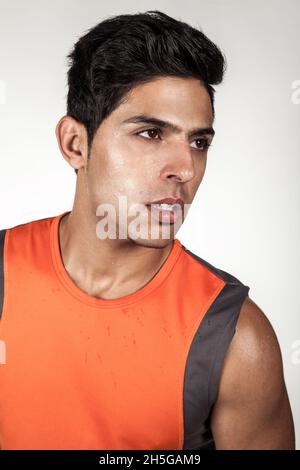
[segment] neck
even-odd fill
[[[93,296],[105,299],[113,299],[128,295],[142,288],[155,276],[167,258],[173,246],[173,240],[169,241],[163,248],[144,246],[129,239],[98,239],[96,232],[96,226],[99,219],[91,210],[88,204],[84,204],[75,197],[73,208],[71,212],[62,218],[59,227],[59,241],[62,260],[66,270],[73,281],[80,289]]]

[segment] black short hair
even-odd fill
[[[87,131],[89,150],[96,131],[103,120],[116,108],[121,104],[122,100],[132,88],[160,76],[194,77],[200,80],[206,88],[210,97],[214,116],[214,85],[221,83],[226,67],[226,59],[220,49],[200,30],[157,10],[142,13],[126,14],[110,17],[88,30],[84,36],[80,37],[67,57],[69,61],[68,78],[67,114],[84,124]]]

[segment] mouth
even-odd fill
[[[151,216],[156,220],[161,223],[173,224],[181,217],[182,219],[184,205],[184,201],[180,198],[166,198],[151,202],[145,204]]]

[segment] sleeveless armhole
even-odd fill
[[[204,265],[226,283],[206,313],[194,336],[187,359],[184,382],[184,414],[185,418],[184,431],[185,436],[183,449],[208,450],[214,450],[215,446],[213,437],[210,427],[210,418],[212,410],[217,398],[222,368],[226,353],[236,330],[236,325],[242,305],[248,294],[250,288],[232,275],[215,267],[185,248],[186,252],[192,256],[195,260]]]
[[[4,230],[0,230],[0,319],[1,321],[2,314],[4,295],[4,243],[5,239],[6,229],[2,229]]]

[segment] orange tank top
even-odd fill
[[[232,338],[240,310],[249,288],[232,275],[213,266],[187,249],[179,240],[175,239],[169,256],[151,281],[138,291],[117,299],[103,299],[94,297],[81,290],[72,280],[65,269],[61,258],[58,234],[59,223],[65,212],[57,216],[33,221],[0,231],[0,351],[0,445],[2,449],[194,449],[215,448],[210,426],[210,415],[216,399],[224,356]]]

